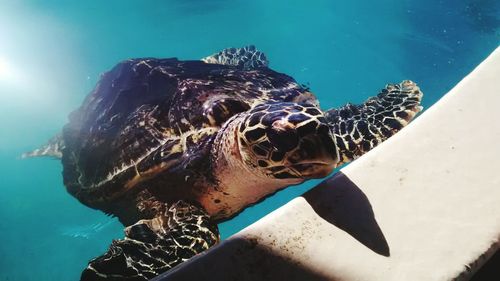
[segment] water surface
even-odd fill
[[[92,0],[82,1],[0,1],[0,241],[0,280],[76,280],[89,259],[104,253],[113,238],[123,237],[122,226],[114,219],[82,205],[66,193],[62,184],[60,162],[50,159],[19,160],[18,155],[42,143],[60,130],[65,123],[67,114],[77,107],[99,79],[99,75],[123,59],[137,57],[177,57],[181,59],[197,59],[227,47],[254,44],[267,54],[272,68],[290,75],[310,87],[317,95],[325,109],[351,102],[359,103],[374,94],[387,83],[410,79],[418,82],[425,94],[424,106],[429,107],[458,82],[500,44],[500,3],[494,0],[434,1],[429,0],[337,1],[193,0],[145,1]],[[313,186],[314,181],[281,192],[220,226],[223,239],[239,230]]]

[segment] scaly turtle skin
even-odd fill
[[[263,53],[250,46],[238,49],[230,48],[198,61],[145,58],[124,61],[105,74],[81,107],[70,115],[70,120],[60,135],[53,138],[46,146],[25,155],[30,156],[49,155],[62,158],[64,182],[69,192],[84,204],[116,216],[126,225],[124,239],[114,241],[107,253],[91,261],[82,274],[82,280],[148,280],[216,244],[219,239],[217,223],[233,216],[247,206],[278,190],[307,180],[327,176],[335,167],[358,157],[398,131],[420,111],[421,91],[412,81],[387,86],[379,95],[358,106],[349,104],[341,108],[322,111],[315,96],[288,76],[271,70]]]

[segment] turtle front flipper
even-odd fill
[[[325,112],[325,116],[331,127],[335,137],[339,152],[340,160],[339,165],[350,161],[357,158],[394,134],[409,123],[409,122],[422,108],[420,104],[423,95],[418,86],[412,81],[407,80],[397,84],[389,84],[375,97],[369,99],[361,105],[356,105],[348,104],[338,109],[332,109]]]
[[[210,56],[203,58],[202,61],[213,64],[217,64],[237,66],[242,68],[246,70],[269,66],[268,65],[268,61],[264,53],[256,49],[254,45],[251,45],[240,48],[228,48]]]
[[[147,220],[141,220],[125,229],[126,238],[119,240],[115,240],[105,254],[90,261],[88,267],[82,272],[81,281],[112,280],[148,280],[170,269],[186,260],[218,243],[219,237],[217,225],[211,222],[209,217],[203,209],[184,201],[179,201],[173,204],[164,204],[164,210],[160,211],[158,216]]]

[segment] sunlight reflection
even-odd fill
[[[3,57],[0,57],[0,80],[8,80],[12,75],[12,70],[10,66],[7,62]]]

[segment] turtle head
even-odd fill
[[[296,182],[300,182],[306,179],[326,177],[334,168],[339,161],[339,157],[333,135],[322,113],[316,106],[310,104],[282,103],[262,104],[251,110],[239,123],[237,133],[237,141],[242,161],[252,168],[268,177]]]
[[[337,148],[333,134],[321,111],[313,105],[281,102],[258,105],[250,110],[235,115],[225,122],[217,134],[211,147],[211,169],[215,187],[206,191],[208,195],[200,197],[200,202],[214,218],[228,217],[232,214],[274,192],[287,186],[301,183],[308,179],[325,177],[337,166],[339,159]]]

